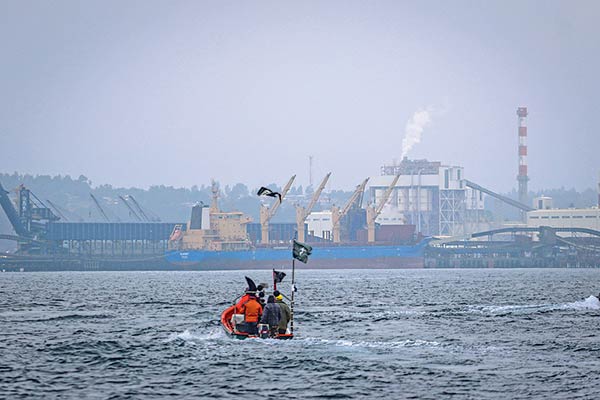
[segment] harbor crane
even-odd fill
[[[0,205],[5,212],[16,234],[20,237],[28,237],[32,235],[21,219],[12,201],[8,196],[9,192],[5,190],[0,183]]]
[[[149,218],[147,214],[142,208],[135,198],[131,195],[128,195],[128,199],[130,199],[131,200],[138,211],[138,213],[145,222],[160,221],[160,219],[155,217],[153,218]]]
[[[307,207],[299,206],[296,207],[296,219],[297,225],[298,241],[303,242],[306,240],[304,227],[305,221],[308,216],[311,212],[314,206],[318,200],[332,172],[329,172],[325,177],[313,195],[311,201]]]
[[[370,178],[366,178],[361,184],[357,185],[356,189],[344,207],[340,212],[340,207],[332,206],[331,210],[332,212],[332,238],[334,243],[341,243],[341,232],[340,223],[342,218],[347,215],[350,210],[358,203],[358,207],[360,207],[361,200],[364,193],[365,188]]]
[[[123,202],[130,212],[130,215],[132,215],[139,221],[143,221],[133,208],[127,201],[123,196],[119,195],[119,199]]]
[[[46,201],[51,208],[53,212],[57,215],[64,221],[68,222],[69,220],[61,211],[58,206],[57,206],[52,202],[48,199],[46,199]]]
[[[96,198],[91,192],[90,195],[90,196],[106,222],[110,222],[110,220],[105,212]]]
[[[382,197],[378,206],[373,205],[366,208],[367,213],[366,215],[368,235],[368,242],[370,243],[375,242],[375,221],[378,216],[387,202],[394,188],[400,177],[400,175],[396,175],[391,184],[387,188]]]
[[[47,199],[46,202],[55,210],[57,215],[64,221],[69,222],[74,222],[75,220],[78,222],[84,222],[84,220],[80,215],[75,212],[71,210],[67,210],[64,208]],[[69,215],[69,217],[66,216]]]
[[[281,193],[281,200],[275,199],[273,203],[270,208],[261,203],[260,212],[261,236],[261,243],[265,244],[269,243],[269,223],[272,218],[281,204],[287,193],[291,187],[296,175],[293,175],[283,189]]]

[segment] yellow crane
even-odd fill
[[[307,217],[311,212],[314,206],[318,200],[332,172],[329,172],[325,177],[317,189],[314,193],[310,203],[309,203],[308,207],[298,206],[296,208],[296,217],[298,237],[298,241],[303,242],[305,241],[304,228],[304,224]]]
[[[291,187],[296,175],[293,175],[283,189],[281,193],[281,202],[277,197],[271,207],[267,207],[263,204],[261,204],[260,211],[261,237],[261,243],[265,244],[269,243],[269,223],[271,219],[275,214],[280,205],[287,193]]]
[[[332,206],[332,234],[334,243],[341,243],[341,233],[340,222],[342,218],[346,215],[363,194],[367,183],[370,180],[367,177],[361,184],[357,185],[356,189],[342,210],[340,211],[339,207]]]
[[[366,218],[367,222],[368,238],[368,242],[373,243],[375,240],[375,221],[377,217],[381,212],[383,208],[387,202],[395,186],[399,179],[400,175],[396,175],[391,184],[387,188],[382,197],[379,205],[368,206],[366,210],[367,211]]]

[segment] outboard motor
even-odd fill
[[[260,324],[259,323],[258,328],[259,337],[263,339],[269,338],[269,326],[266,324]]]
[[[233,327],[235,331],[238,331],[243,330],[245,323],[244,325],[245,318],[244,314],[233,314],[231,320],[232,327]]]

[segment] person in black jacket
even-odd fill
[[[264,308],[260,323],[268,325],[269,327],[270,336],[272,337],[276,335],[278,330],[278,327],[281,316],[280,306],[275,303],[275,298],[273,295],[269,295],[266,306]]]

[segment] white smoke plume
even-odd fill
[[[402,148],[401,159],[403,159],[413,147],[416,144],[420,142],[424,128],[432,122],[430,110],[423,110],[423,109],[415,112],[406,124],[405,133],[402,143]]]

